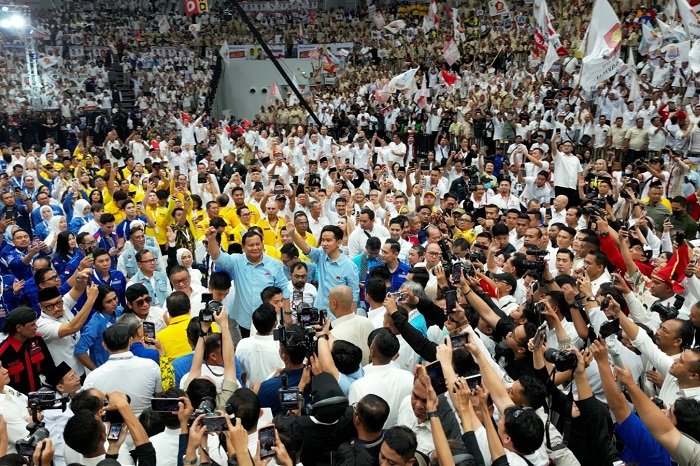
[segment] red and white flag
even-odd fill
[[[451,40],[445,44],[442,50],[443,57],[450,67],[461,58],[459,50],[456,44],[453,40]]]
[[[389,82],[384,88],[390,93],[397,91],[415,90],[416,86],[415,81],[415,75],[419,68],[414,68],[416,69],[411,69],[392,78]]]
[[[270,91],[270,95],[274,100],[278,100],[282,101],[281,93],[277,84],[276,81],[273,81]]]
[[[692,38],[700,38],[700,18],[694,7],[689,4],[687,0],[677,0],[677,10],[686,29]]]
[[[395,20],[384,26],[384,28],[393,34],[396,34],[406,27],[406,24],[404,20]]]
[[[420,109],[424,109],[427,105],[427,98],[429,95],[429,91],[427,87],[427,81],[424,73],[422,80],[422,84],[420,90],[416,93],[414,97],[414,101]]]
[[[450,73],[445,70],[441,70],[441,75],[446,85],[451,86],[452,86],[457,82],[458,78],[456,75]]]
[[[431,30],[439,25],[439,19],[437,15],[437,8],[435,0],[431,0],[430,7],[429,5],[428,14],[424,18],[422,28],[425,34],[427,34]]]

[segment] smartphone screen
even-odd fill
[[[111,423],[110,426],[107,438],[108,441],[117,441],[120,435],[123,428],[123,424],[121,423]]]
[[[609,321],[600,326],[599,333],[601,338],[605,339],[611,335],[617,334],[620,329],[619,318],[614,319]]]
[[[463,271],[463,264],[460,262],[455,262],[452,267],[452,283],[456,286],[460,283]]]
[[[228,426],[224,417],[225,416],[205,416],[202,421],[202,424],[207,427],[207,432],[222,432],[228,430]]]
[[[460,333],[456,335],[450,335],[451,342],[452,346],[453,349],[458,348],[462,346],[467,342],[468,338],[468,334],[464,333]]]
[[[158,412],[165,412],[169,413],[178,412],[179,408],[179,399],[175,398],[152,398],[151,401],[151,407],[153,411]]]
[[[155,324],[151,322],[143,322],[143,326],[144,336],[151,339],[155,339],[156,335]]]
[[[426,368],[427,373],[431,381],[431,384],[437,395],[439,395],[447,392],[447,387],[445,378],[439,361],[435,361],[427,365]]]
[[[471,390],[475,389],[478,386],[482,385],[482,378],[481,373],[477,374],[466,377],[466,379],[468,386]]]
[[[445,293],[446,311],[448,314],[452,312],[456,309],[457,298],[456,297],[456,291],[454,290],[450,290]]]
[[[275,455],[275,451],[271,448],[276,446],[275,437],[275,430],[274,426],[268,426],[258,430],[258,437],[260,444],[260,455],[261,459],[267,458]]]

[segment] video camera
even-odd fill
[[[39,391],[31,392],[27,395],[28,401],[28,407],[32,414],[33,422],[27,425],[29,435],[15,442],[16,452],[24,457],[31,463],[36,446],[43,440],[48,438],[50,434],[44,423],[38,421],[38,413],[45,410],[58,409],[65,411],[70,398],[66,395],[58,397],[56,392],[46,388],[41,388]]]
[[[311,326],[303,326],[301,336],[297,331],[292,332],[288,331],[283,324],[273,330],[273,339],[276,341],[280,341],[286,347],[304,346],[307,358],[317,353],[317,343],[315,338],[316,332]]]
[[[526,251],[526,256],[536,256],[536,260],[529,260],[527,259],[523,260],[523,266],[526,271],[531,271],[538,281],[539,282],[543,282],[543,277],[546,264],[545,258],[548,254],[548,250],[535,249],[531,249]]]
[[[223,308],[222,302],[212,299],[213,295],[210,293],[202,293],[202,302],[206,303],[204,308],[200,311],[199,316],[200,322],[206,322],[210,323],[214,321],[214,315],[218,315]]]
[[[460,262],[458,258],[452,251],[447,243],[447,241],[443,238],[438,241],[438,244],[441,250],[442,260],[442,266],[444,270],[446,278],[452,276],[452,271],[454,263]]]
[[[680,310],[683,306],[685,299],[682,295],[676,295],[673,304],[665,305],[658,301],[653,304],[650,309],[651,312],[657,312],[660,317],[662,322],[668,320],[677,318]]]
[[[297,320],[298,324],[304,327],[318,325],[322,325],[327,316],[327,311],[323,309],[320,310],[311,306],[307,303],[302,303],[299,304],[297,312]]]
[[[31,423],[25,428],[30,432],[27,437],[20,439],[15,442],[15,447],[18,454],[29,460],[30,464],[32,463],[32,459],[37,445],[43,440],[47,439],[50,435],[49,431],[45,428],[44,423]]]
[[[284,371],[280,375],[282,386],[278,391],[278,394],[281,407],[283,411],[287,411],[299,409],[299,403],[301,400],[301,395],[297,387],[291,388],[289,387],[288,374]]]

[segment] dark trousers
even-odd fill
[[[567,208],[572,207],[577,207],[580,203],[578,192],[576,189],[565,188],[557,186],[555,186],[555,196],[563,195],[567,196],[568,200]]]

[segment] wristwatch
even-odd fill
[[[426,412],[426,418],[429,420],[436,417],[439,417],[439,415],[437,411]]]
[[[329,335],[327,333],[323,333],[316,338],[319,339],[325,339],[327,342],[329,339]]]
[[[596,301],[596,297],[594,296],[590,296],[586,298],[586,301],[589,302],[594,302]]]
[[[197,464],[197,458],[196,456],[191,460],[188,461],[186,457],[188,455],[183,455],[182,459],[183,463],[183,465],[193,465]]]

